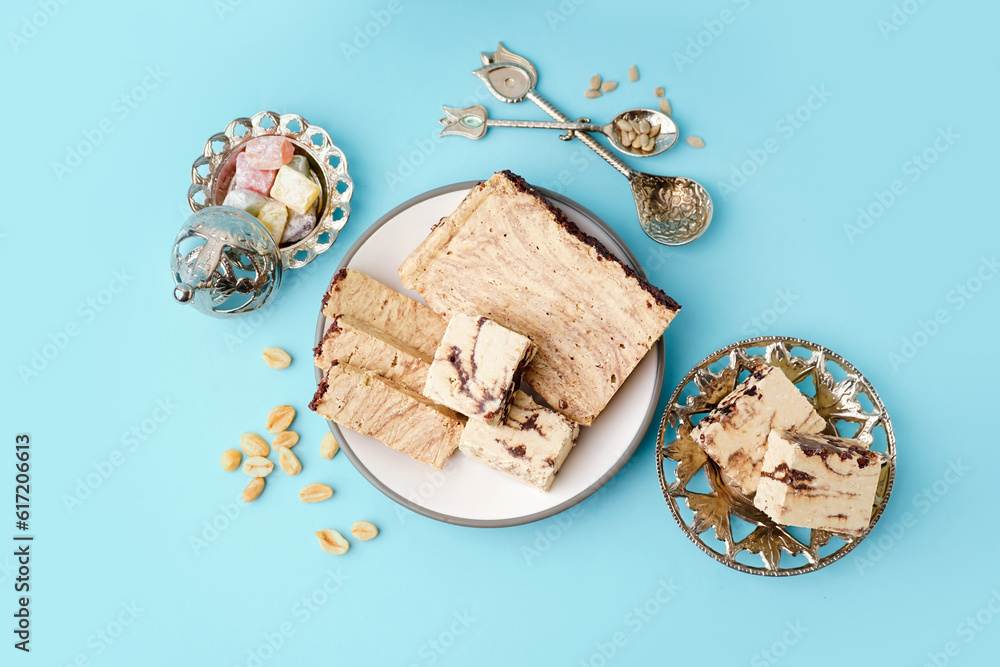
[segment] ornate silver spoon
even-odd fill
[[[705,189],[693,179],[645,174],[632,169],[586,132],[571,130],[561,138],[578,138],[629,179],[640,224],[646,234],[656,242],[668,245],[681,245],[691,242],[704,233],[711,221],[713,210],[712,200]],[[492,94],[501,102],[514,103],[528,98],[549,115],[560,122],[571,122],[569,118],[533,89],[537,82],[537,71],[528,60],[508,50],[500,43],[496,52],[481,52],[482,68],[472,73],[482,79]]]
[[[670,117],[661,112],[650,109],[631,109],[620,114],[606,125],[591,124],[587,118],[577,122],[531,121],[489,119],[485,108],[480,105],[464,108],[441,107],[447,116],[439,121],[445,127],[440,136],[457,135],[477,140],[484,136],[488,127],[502,127],[552,129],[601,133],[607,136],[614,148],[623,153],[636,157],[647,157],[660,154],[675,144],[678,135],[676,126]],[[642,136],[649,137],[647,145],[651,149],[647,151],[638,147]],[[623,145],[623,136],[629,138],[630,146]]]

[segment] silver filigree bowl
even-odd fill
[[[229,123],[223,132],[212,135],[205,144],[202,154],[192,164],[191,176],[192,182],[187,197],[191,209],[196,212],[206,207],[220,205],[225,197],[235,170],[235,159],[249,141],[257,137],[269,135],[283,136],[292,142],[297,154],[307,158],[313,173],[317,176],[321,190],[320,205],[317,210],[317,224],[307,236],[296,243],[280,248],[281,263],[284,269],[300,268],[331,247],[348,219],[353,188],[346,157],[323,128],[309,124],[302,116],[262,111],[249,118],[238,118]]]
[[[847,360],[823,346],[798,338],[772,336],[754,338],[734,343],[709,355],[688,372],[671,395],[661,421],[656,446],[656,462],[662,492],[679,527],[701,550],[719,562],[744,573],[769,576],[786,576],[812,572],[843,558],[867,536],[882,514],[892,489],[896,467],[895,437],[887,410],[871,383]],[[869,527],[862,535],[856,536],[778,525],[753,505],[753,501],[729,484],[719,467],[689,435],[699,417],[711,411],[755,367],[761,363],[778,368],[804,392],[827,423],[826,433],[857,439],[886,456],[878,484]],[[707,535],[708,528],[714,529],[714,540]],[[691,514],[681,511],[682,501]]]

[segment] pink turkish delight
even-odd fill
[[[241,189],[252,190],[264,195],[268,195],[275,181],[277,170],[263,170],[257,169],[250,165],[246,156],[246,152],[242,152],[237,155],[236,162],[236,171],[233,180],[232,189]]]
[[[262,136],[248,142],[246,150],[246,161],[252,167],[259,170],[276,170],[290,161],[294,155],[294,146],[288,139],[278,136]]]

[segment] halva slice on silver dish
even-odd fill
[[[451,408],[473,419],[478,419],[492,425],[501,424],[506,415],[508,404],[519,384],[523,369],[535,354],[535,347],[529,338],[503,327],[484,317],[459,313],[452,316],[430,367],[423,393],[431,400]]]
[[[447,318],[456,313],[477,313],[528,337],[538,346],[538,352],[525,371],[524,379],[551,407],[584,426],[592,423],[643,357],[663,333],[681,307],[671,298],[639,277],[595,239],[581,232],[565,215],[514,174],[504,170],[473,189],[453,213],[440,221],[400,267],[399,274],[404,285],[419,292],[430,307]]]
[[[771,428],[792,430],[802,433],[819,433],[827,426],[809,401],[778,367],[762,366],[756,369],[712,410],[692,431],[692,437],[721,468],[724,474],[746,495],[756,492],[769,435]]]
[[[345,364],[334,363],[319,386],[309,408],[315,412],[341,425],[377,439],[392,448],[407,454],[418,461],[440,469],[458,446],[463,425],[458,416],[450,409],[433,403],[423,396],[374,373]]]
[[[858,441],[828,435],[806,434],[775,430],[770,433],[754,504],[779,524],[857,535],[869,527],[882,464],[886,461],[882,454],[868,449]]]
[[[333,363],[349,364],[365,370],[372,371],[413,391],[422,392],[432,357],[404,344],[400,341],[348,315],[337,315],[334,319],[320,343],[314,350],[314,364],[323,369],[329,369]]]
[[[463,454],[545,491],[550,489],[557,473],[574,445],[579,432],[579,425],[565,417],[536,403],[530,396],[522,391],[516,391],[503,425],[492,426],[478,420],[470,419],[462,433],[459,447]]]
[[[349,269],[341,269],[334,277],[324,298],[322,310],[327,317],[332,319],[341,314],[350,316],[358,321],[432,357],[444,333],[446,326],[445,320],[427,307],[397,292],[363,273]]]

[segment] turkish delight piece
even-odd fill
[[[229,192],[223,202],[223,206],[229,206],[240,209],[254,216],[258,214],[262,206],[272,200],[264,195],[252,190],[242,189],[234,189]]]
[[[281,202],[297,213],[305,214],[317,199],[321,190],[319,186],[308,177],[284,164],[278,171],[270,192],[271,197]]]
[[[274,238],[276,243],[281,243],[287,221],[288,210],[282,203],[275,201],[269,201],[263,205],[255,217],[265,226]]]
[[[278,136],[262,136],[248,141],[245,153],[248,164],[258,170],[277,170],[282,166],[289,163],[294,155],[294,146],[287,138]]]
[[[276,178],[277,170],[260,170],[255,168],[248,163],[245,151],[237,154],[236,163],[236,169],[232,184],[232,189],[248,189],[266,195],[270,192]]]

